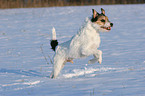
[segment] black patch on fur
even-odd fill
[[[102,16],[105,16],[105,14],[101,13]]]
[[[93,16],[91,20],[92,22],[96,22],[98,19],[98,17],[93,18]]]
[[[53,49],[54,52],[57,45],[58,45],[58,41],[56,40],[51,40],[51,44],[50,42],[52,48],[50,49]]]
[[[104,23],[106,21],[103,19],[100,21]]]

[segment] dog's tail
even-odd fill
[[[53,26],[52,31],[52,39],[50,44],[52,48],[50,48],[54,50],[52,51],[55,51],[57,44],[58,46],[58,40],[57,42],[55,29]]]

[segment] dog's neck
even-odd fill
[[[81,28],[79,31],[79,33],[85,33],[83,32],[90,34],[97,33],[98,35],[99,32],[99,28],[98,30],[99,26],[95,26],[97,25],[92,23],[90,18],[86,18],[85,23]]]

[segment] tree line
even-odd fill
[[[145,0],[0,0],[0,8],[23,8],[38,7],[45,7],[60,6],[76,6],[91,5],[100,5],[115,4],[138,4],[145,3]]]

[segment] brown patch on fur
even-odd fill
[[[106,24],[104,23],[108,21],[108,17],[106,16],[100,16],[102,15],[98,16],[98,20],[94,23],[96,23],[103,26],[104,25]]]
[[[73,60],[67,60],[65,61],[69,62],[73,64]]]

